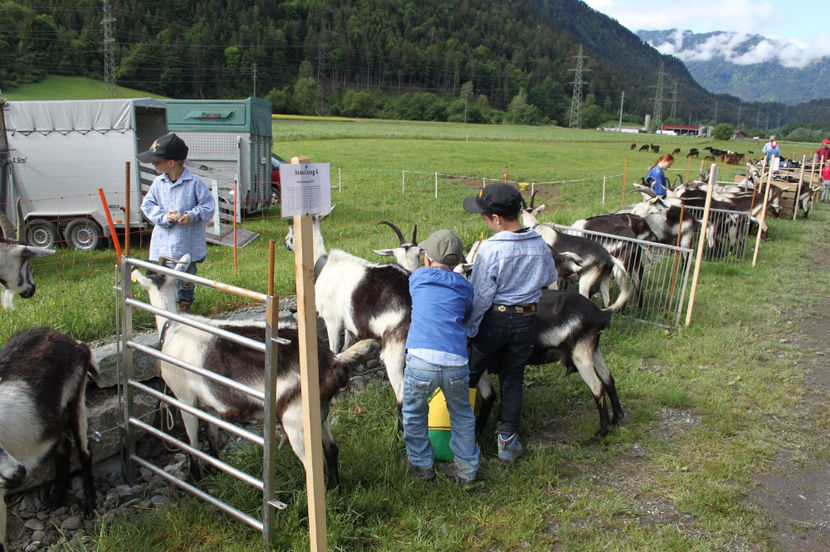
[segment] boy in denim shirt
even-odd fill
[[[469,373],[467,355],[467,342],[464,324],[471,310],[473,297],[473,287],[466,279],[452,270],[463,258],[463,246],[459,237],[450,230],[438,230],[420,244],[425,254],[425,266],[416,270],[410,277],[410,292],[412,299],[412,319],[407,338],[402,411],[403,419],[403,438],[410,461],[410,470],[417,476],[427,481],[434,478],[433,449],[428,437],[428,402],[430,396],[439,386],[444,393],[450,415],[451,429],[450,448],[454,454],[454,464],[439,464],[439,471],[461,485],[471,484],[475,479],[479,466],[479,449],[475,441],[475,420],[469,400]]]
[[[199,176],[192,173],[184,164],[189,149],[183,140],[174,133],[168,133],[155,140],[149,150],[138,154],[139,161],[152,164],[158,174],[141,204],[141,211],[154,225],[150,246],[150,260],[157,261],[162,257],[177,260],[187,253],[191,255],[192,261],[185,272],[196,275],[197,263],[204,261],[206,254],[206,224],[214,215],[215,203],[211,192]],[[194,299],[194,284],[178,280],[177,311],[188,312]]]

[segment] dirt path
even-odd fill
[[[778,451],[773,469],[756,477],[757,486],[749,490],[748,497],[770,521],[769,535],[783,552],[830,550],[830,462],[828,446],[830,434],[827,424],[818,427],[802,428],[808,433],[813,446]],[[793,327],[787,339],[799,347],[801,361],[806,373],[807,393],[799,408],[805,414],[804,419],[828,420],[827,399],[830,395],[830,297],[818,296],[808,314],[792,313]],[[830,245],[814,246],[809,268],[821,278],[830,273]]]

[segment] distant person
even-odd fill
[[[825,163],[830,157],[830,147],[827,145],[830,145],[830,140],[826,139],[822,139],[822,146],[817,149],[815,153],[815,158],[818,163]]]
[[[650,186],[657,197],[665,197],[668,190],[668,181],[666,177],[665,172],[673,163],[675,159],[671,154],[664,154],[657,159],[650,169],[646,177],[646,181]]]
[[[415,270],[408,279],[412,303],[411,323],[407,337],[402,410],[403,426],[403,439],[409,459],[411,472],[426,481],[434,478],[433,458],[434,451],[429,439],[428,428],[429,398],[439,386],[443,392],[450,418],[450,447],[454,456],[453,464],[439,464],[439,471],[462,486],[474,483],[479,467],[479,448],[476,443],[474,414],[470,402],[469,370],[466,332],[464,325],[472,310],[473,286],[461,275],[453,271],[453,267],[464,260],[463,244],[460,238],[450,230],[439,230],[419,244],[424,251],[424,267]]]
[[[163,257],[176,260],[189,253],[192,260],[186,271],[195,275],[197,270],[197,263],[203,262],[206,256],[206,222],[214,216],[215,204],[211,192],[199,176],[193,174],[184,164],[189,149],[183,140],[174,133],[168,133],[155,140],[149,150],[138,154],[139,161],[152,164],[158,174],[141,204],[141,211],[154,225],[150,246],[150,260],[157,261]],[[189,312],[194,299],[194,284],[178,280],[177,311]]]
[[[475,259],[471,279],[474,289],[473,311],[466,323],[467,334],[470,338],[470,386],[474,388],[485,371],[498,375],[501,395],[501,410],[497,430],[498,459],[506,465],[521,457],[524,451],[519,439],[519,432],[523,398],[525,366],[534,346],[536,330],[536,304],[542,293],[542,288],[556,280],[557,274],[550,248],[535,230],[523,227],[519,217],[523,201],[519,191],[508,184],[500,183],[486,186],[476,196],[464,198],[463,206],[467,212],[480,214],[488,228],[496,233],[482,243]]]
[[[822,181],[823,179],[822,188],[822,192],[820,200],[821,202],[825,202],[828,197],[828,194],[830,194],[830,162],[826,162],[823,167],[821,171]]]
[[[770,141],[765,144],[762,151],[766,158],[766,164],[768,167],[771,165],[773,157],[780,158],[781,152],[775,135],[770,135]]]

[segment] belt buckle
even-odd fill
[[[507,311],[507,307],[504,305],[497,305],[496,308],[497,311],[502,313]]]

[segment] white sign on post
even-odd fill
[[[294,164],[280,163],[281,193],[281,214],[283,218],[294,216],[324,213],[330,211],[331,205],[330,165],[326,163],[306,164]]]

